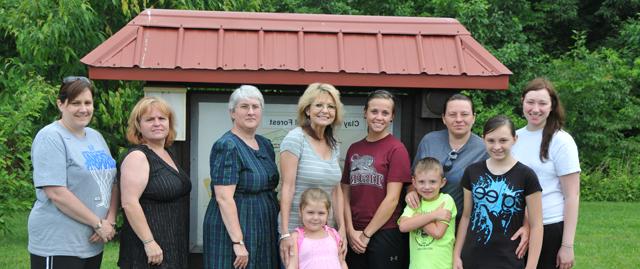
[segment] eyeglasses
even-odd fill
[[[449,152],[447,159],[444,164],[443,166],[444,172],[447,172],[451,170],[453,165],[453,161],[457,159],[458,155],[458,152],[454,150],[453,150]]]
[[[83,76],[68,76],[64,78],[63,79],[63,84],[72,83],[76,81],[80,80],[89,84],[91,84],[91,81],[87,78]]]
[[[336,109],[336,105],[332,104],[314,103],[310,105],[312,106],[311,107],[320,111],[324,109],[326,109],[329,111],[335,111]]]

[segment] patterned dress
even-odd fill
[[[145,145],[139,145],[129,150],[129,153],[135,150],[141,150],[145,155],[149,164],[149,177],[147,185],[139,200],[146,219],[154,238],[163,251],[163,262],[158,266],[150,266],[142,243],[133,230],[125,215],[124,224],[120,236],[120,254],[118,264],[121,268],[163,268],[172,269],[187,268],[189,251],[188,247],[189,233],[189,196],[191,188],[190,179],[181,168],[177,171],[163,160],[154,152]],[[175,159],[171,156],[176,164]]]
[[[260,149],[255,150],[248,146],[236,135],[228,131],[212,147],[210,159],[211,188],[215,185],[236,185],[234,196],[239,220],[244,242],[249,254],[249,261],[247,269],[259,269],[278,268],[278,253],[276,248],[277,238],[277,216],[278,208],[275,190],[278,183],[279,176],[275,162],[275,155],[273,147],[270,141],[262,136],[255,135]],[[218,268],[222,269],[233,268],[233,263],[236,257],[233,251],[233,245],[222,219],[219,207],[215,198],[215,192],[212,191],[212,196],[205,215],[203,228],[204,268]]]

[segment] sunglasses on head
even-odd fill
[[[443,167],[444,172],[446,172],[450,171],[453,165],[453,161],[457,159],[458,155],[458,152],[454,150],[453,150],[449,152],[448,155],[447,159],[444,164]]]
[[[87,78],[83,76],[68,76],[64,78],[63,79],[63,84],[72,83],[76,81],[80,80],[89,84],[91,84],[91,81]]]

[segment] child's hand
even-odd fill
[[[439,207],[435,210],[430,213],[439,221],[443,221],[448,222],[451,220],[451,211],[447,209],[444,208],[445,202],[442,202]]]
[[[339,251],[339,256],[343,259],[347,258],[346,257],[347,251],[347,245],[346,240],[342,240],[340,243],[338,251]]]
[[[460,257],[454,257],[453,260],[453,269],[463,269],[463,265],[462,261]]]
[[[339,256],[343,259],[347,258],[346,257],[347,251],[347,244],[348,238],[346,232],[346,228],[343,228],[338,231],[341,238],[340,242],[339,251]]]

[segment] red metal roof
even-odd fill
[[[298,14],[229,12],[169,10],[149,9],[144,11],[106,41],[80,60],[89,66],[89,76],[94,79],[131,80],[208,83],[303,85],[319,81],[331,83],[338,86],[430,88],[506,89],[511,72],[479,44],[457,20],[449,18],[398,17]]]

